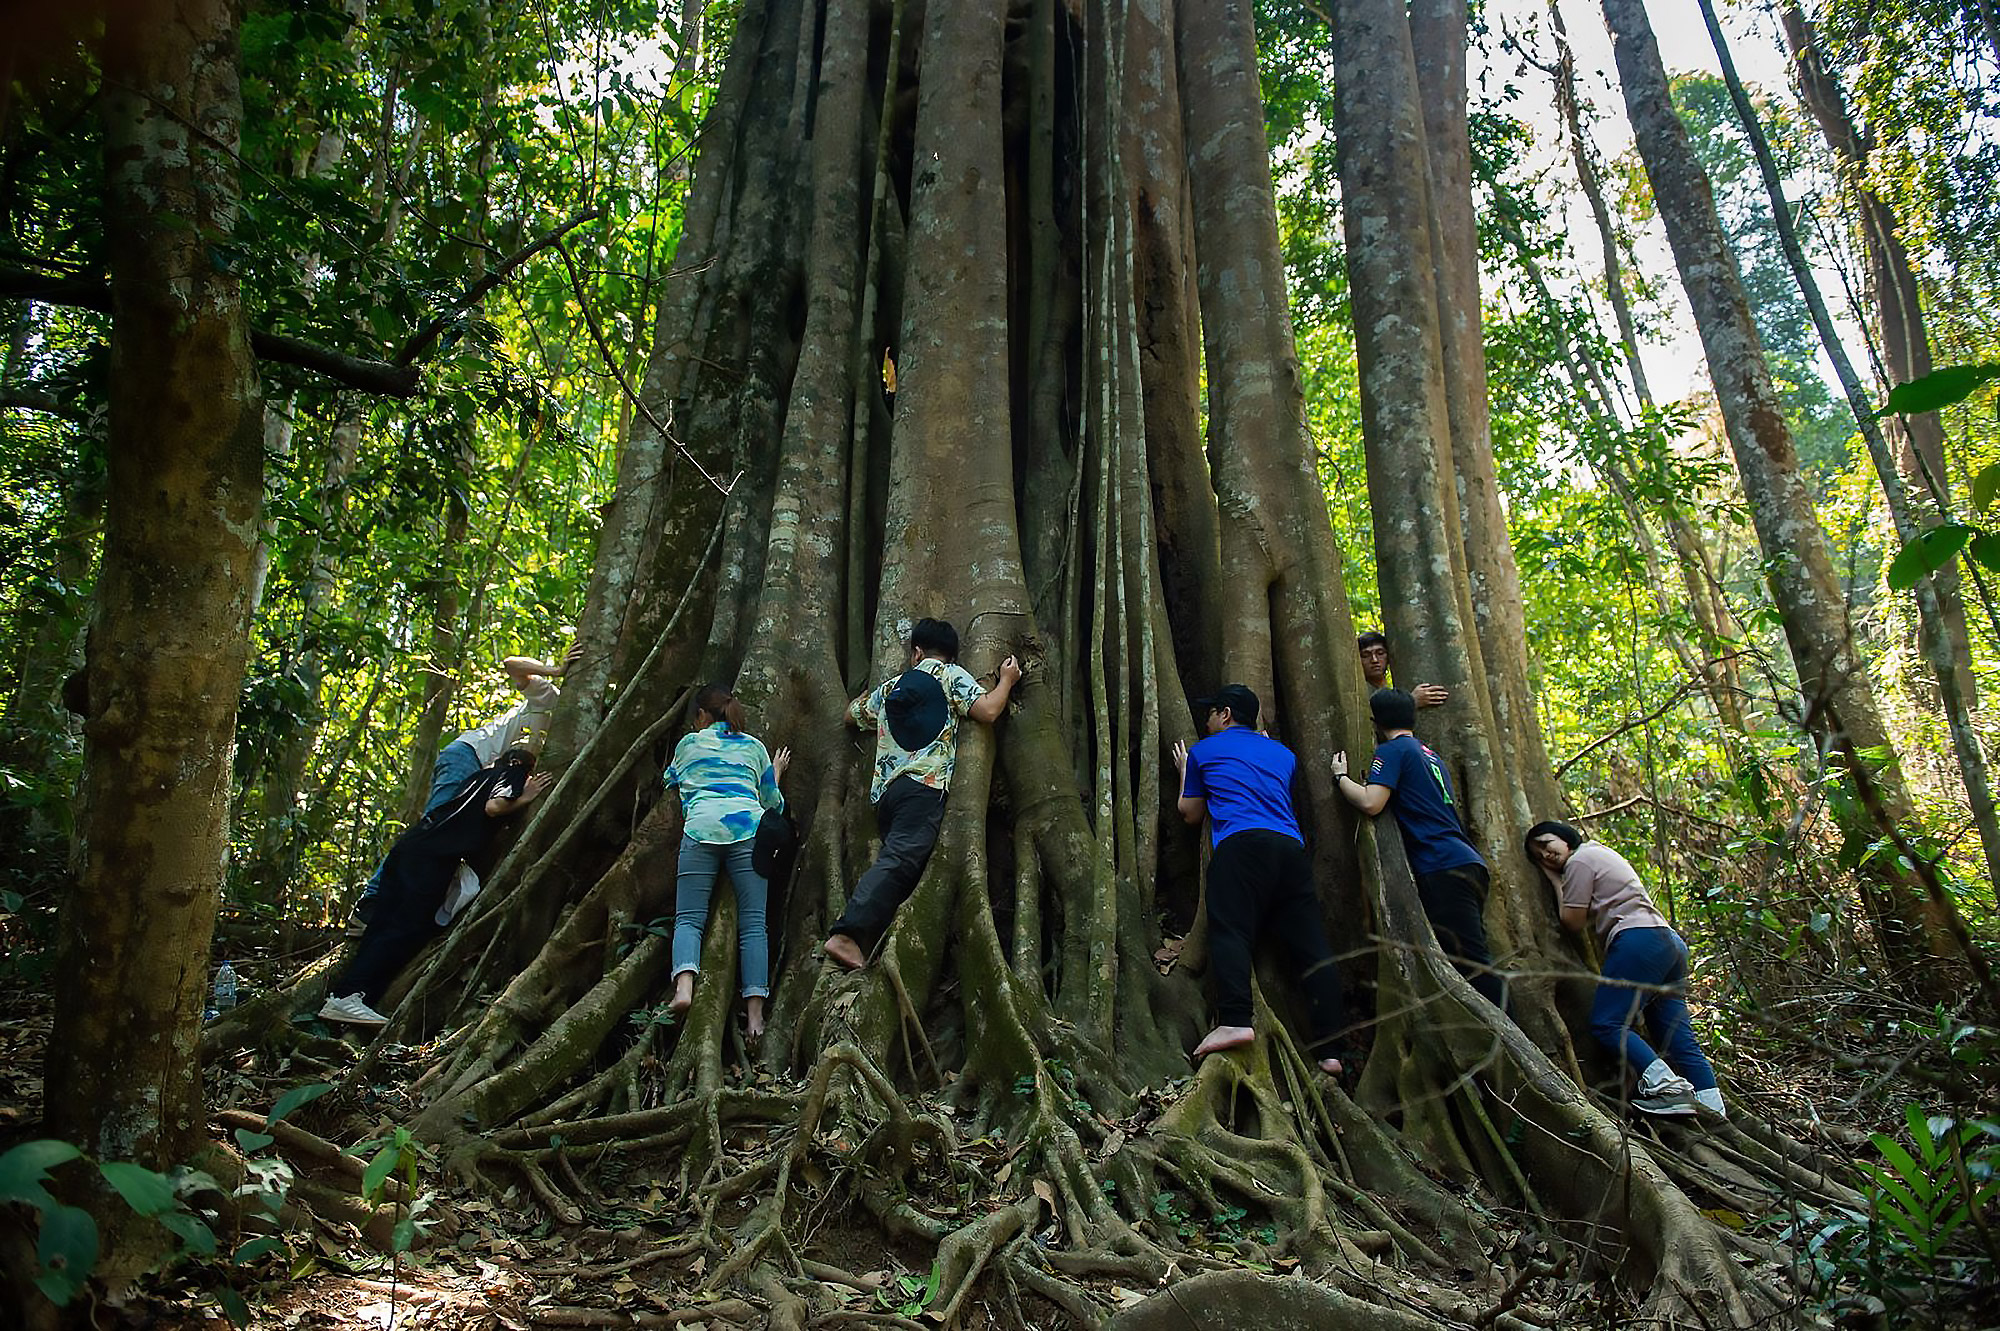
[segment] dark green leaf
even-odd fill
[[[253,1152],[271,1144],[275,1141],[274,1137],[266,1133],[254,1132],[241,1128],[234,1129],[234,1135],[240,1147],[246,1152]]]
[[[364,1171],[362,1182],[362,1195],[371,1198],[378,1195],[385,1181],[399,1162],[400,1153],[394,1145],[384,1147],[368,1164]]]
[[[37,1245],[37,1256],[44,1274],[36,1283],[60,1307],[86,1281],[98,1258],[99,1238],[97,1225],[88,1212],[70,1206],[55,1206],[44,1214]],[[66,1291],[60,1299],[49,1288],[50,1279]]]
[[[80,1157],[81,1151],[71,1144],[51,1139],[39,1139],[20,1144],[0,1156],[0,1202],[25,1202],[39,1206],[47,1203],[47,1195],[40,1185],[48,1176],[49,1169]]]
[[[1945,367],[1922,377],[1897,385],[1891,392],[1879,415],[1896,414],[1919,414],[1935,411],[1963,400],[1983,385],[2000,377],[2000,363],[1989,362]]]
[[[277,1236],[265,1235],[250,1240],[241,1245],[233,1255],[232,1260],[237,1265],[246,1264],[266,1255],[282,1246],[282,1241]]]
[[[1919,579],[1937,570],[1954,557],[1975,536],[1975,529],[1961,524],[1946,523],[1929,529],[1907,543],[1892,562],[1887,574],[1887,582],[1891,588],[1899,591],[1911,589]]]
[[[248,1327],[250,1320],[250,1311],[246,1302],[238,1291],[225,1286],[216,1290],[216,1299],[223,1312],[234,1326],[241,1328]]]
[[[157,1217],[161,1226],[181,1239],[186,1250],[205,1256],[212,1255],[217,1251],[217,1243],[213,1230],[199,1217],[183,1209],[163,1213]]]
[[[136,1213],[146,1216],[154,1216],[175,1207],[176,1201],[171,1180],[162,1174],[129,1162],[102,1162],[99,1166],[100,1173]]]
[[[1967,552],[1969,558],[1983,567],[1995,571],[2000,571],[2000,535],[1992,532],[1981,532],[1973,538]]]

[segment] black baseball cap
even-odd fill
[[[1195,699],[1193,705],[1196,716],[1205,718],[1208,713],[1220,709],[1228,709],[1236,723],[1255,727],[1261,705],[1257,695],[1245,685],[1230,684],[1222,687],[1212,696]]]

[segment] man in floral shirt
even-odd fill
[[[939,833],[945,797],[954,767],[960,716],[989,724],[1000,716],[1022,670],[1011,654],[1000,664],[996,686],[987,692],[972,675],[956,664],[958,633],[949,622],[925,618],[911,630],[909,668],[851,703],[847,718],[859,728],[876,730],[876,758],[870,793],[882,842],[877,858],[859,880],[823,946],[825,954],[848,969],[860,968],[917,884]]]

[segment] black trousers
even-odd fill
[[[1299,841],[1276,831],[1257,829],[1233,833],[1216,846],[1210,861],[1206,897],[1212,964],[1218,992],[1218,1024],[1247,1027],[1253,1024],[1252,974],[1254,946],[1262,932],[1278,933],[1298,974],[1313,1031],[1310,1047],[1315,1058],[1334,1056],[1337,1040],[1346,1023],[1337,965],[1325,934],[1309,856]]]
[[[882,844],[876,859],[857,882],[842,915],[828,932],[848,935],[865,951],[870,951],[892,923],[896,909],[913,893],[939,835],[946,792],[928,786],[913,777],[898,777],[889,783],[875,809]]]
[[[385,862],[384,887],[377,897],[355,956],[340,979],[328,991],[339,997],[359,992],[370,1007],[378,1006],[383,993],[415,955],[444,928],[435,923],[435,914],[444,901],[457,862],[432,862],[416,855],[402,856],[403,843],[399,842]]]
[[[1490,1002],[1504,1010],[1506,999],[1504,979],[1492,970],[1492,955],[1487,941],[1483,916],[1490,880],[1486,865],[1474,863],[1414,876],[1420,901],[1443,950],[1477,991]]]

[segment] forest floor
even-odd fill
[[[583,1226],[556,1226],[524,1186],[484,1197],[465,1191],[434,1167],[419,1172],[434,1224],[419,1250],[394,1261],[371,1249],[354,1227],[322,1223],[311,1236],[293,1235],[290,1247],[240,1269],[212,1261],[165,1276],[111,1325],[228,1328],[215,1291],[225,1281],[245,1298],[252,1327],[273,1331],[319,1328],[497,1328],[659,1326],[721,1328],[765,1325],[765,1308],[741,1297],[702,1291],[708,1260],[688,1239],[697,1219],[671,1195],[674,1160],[578,1162],[592,1176],[596,1199]],[[1736,1101],[1782,1125],[1814,1127],[1819,1138],[1863,1147],[1867,1133],[1893,1127],[1906,1103],[1922,1101],[1920,1088],[1878,1076],[1865,1085],[1823,1052],[1739,1026],[1716,1050]],[[898,1253],[869,1215],[832,1208],[808,1224],[807,1273],[824,1273],[807,1326],[922,1326],[930,1252]],[[42,1059],[49,1032],[49,999],[43,986],[15,986],[0,994],[0,1146],[29,1136],[39,1115]],[[263,1114],[288,1087],[338,1077],[340,1047],[315,1038],[313,1052],[277,1059],[251,1052],[207,1069],[211,1113],[237,1107]],[[962,1309],[957,1325],[968,1328],[1066,1328],[1074,1324],[1066,1313],[1032,1293],[990,1278]],[[379,1134],[415,1110],[402,1086],[424,1064],[425,1050],[407,1048],[385,1058],[360,1110]],[[1610,1294],[1572,1276],[1547,1289],[1525,1288],[1520,1306],[1552,1317],[1544,1325],[1601,1325]],[[246,947],[237,968],[255,984],[278,979],[300,960]],[[1231,1235],[1182,1232],[1192,1248],[1231,1261]],[[1108,1305],[1137,1302],[1148,1293],[1105,1282],[1098,1292]],[[731,1152],[753,1158],[765,1145],[752,1135],[729,1142]],[[773,1077],[735,1066],[729,1080],[773,1085]],[[348,1057],[359,1056],[364,1037],[346,1035]],[[364,1118],[350,1115],[342,1126],[353,1133]]]

